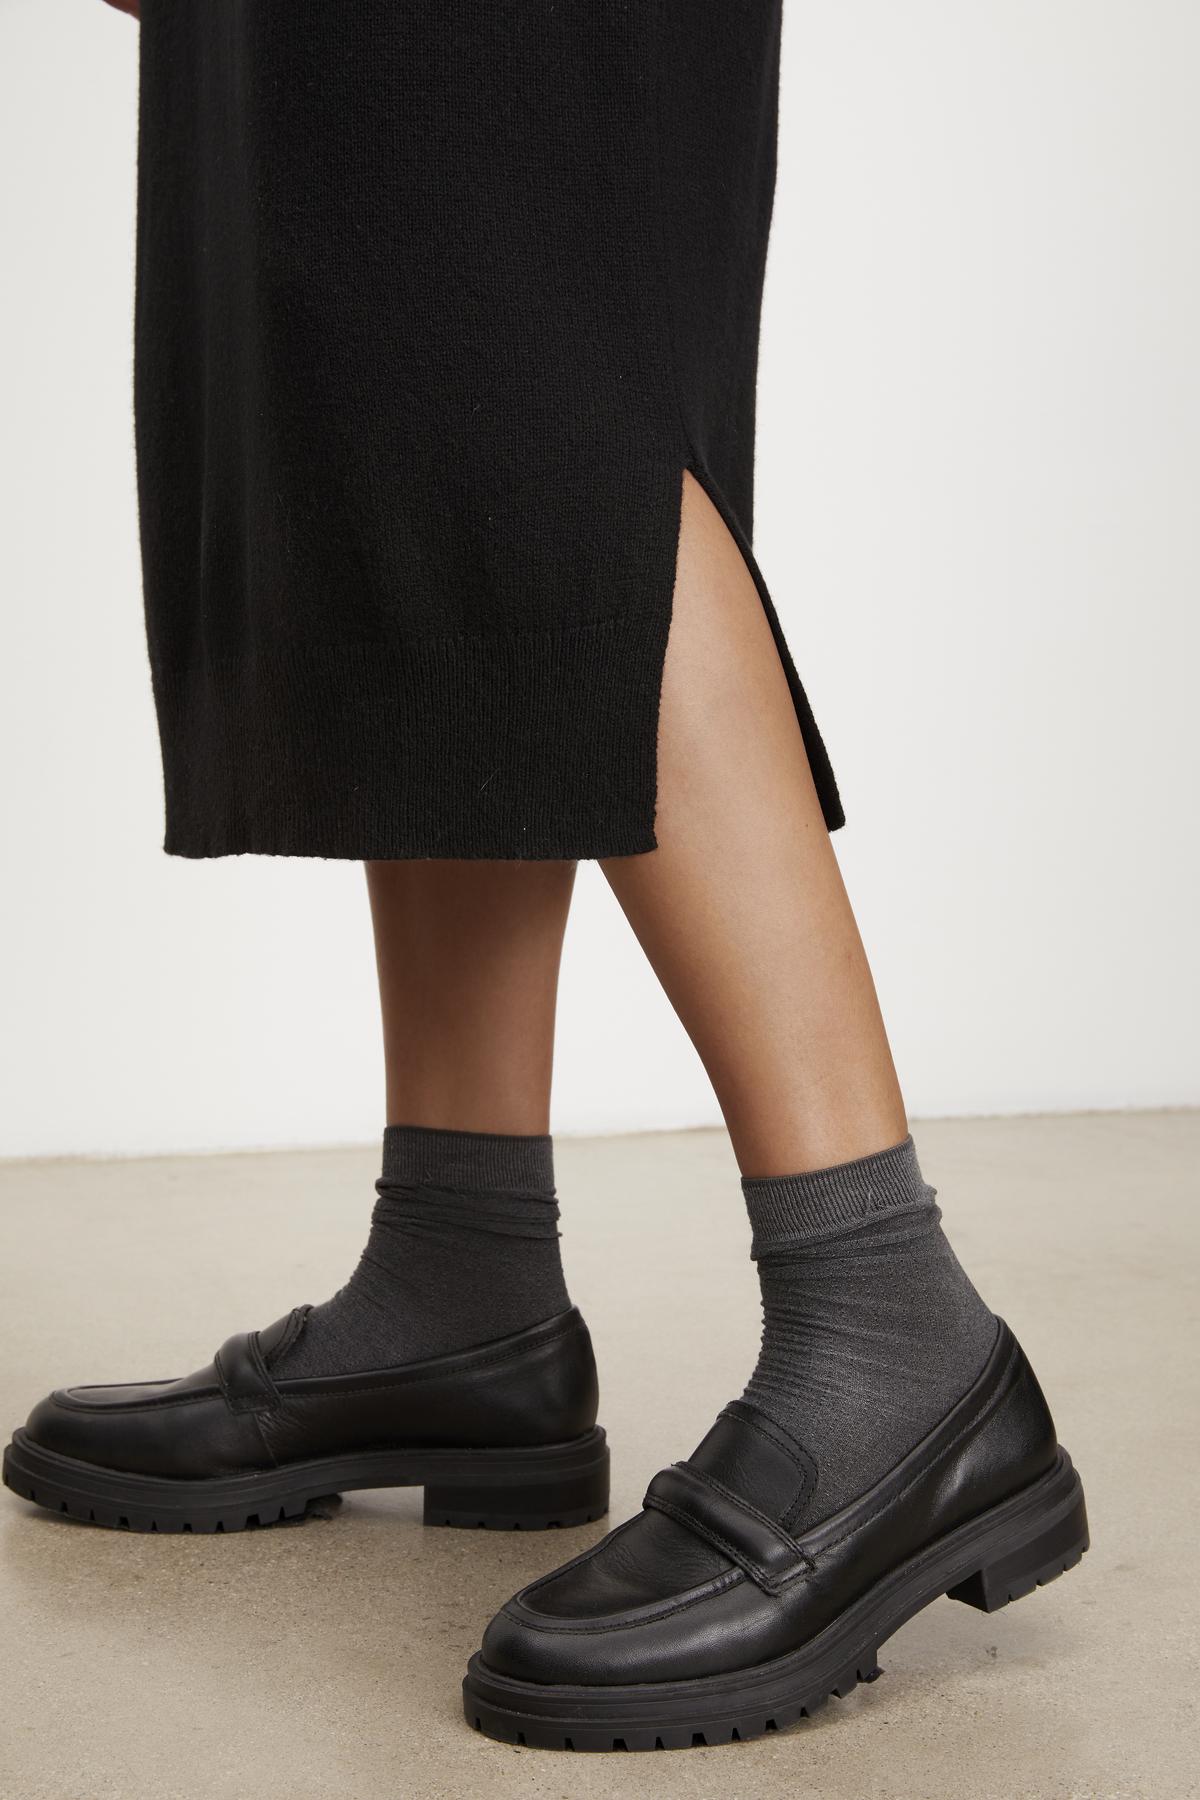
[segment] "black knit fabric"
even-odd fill
[[[759,304],[774,182],[779,3],[595,0],[288,0],[142,1],[135,403],[147,625],[164,760],[168,851],[196,857],[251,851],[345,857],[592,857],[653,849],[657,719],[685,467],[704,484],[748,560],[780,644],[829,827],[843,820],[832,772],[749,547]]]

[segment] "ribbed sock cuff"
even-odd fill
[[[514,1136],[394,1125],[386,1127],[383,1138],[382,1179],[412,1187],[529,1194],[542,1199],[554,1196],[553,1148],[551,1136]]]
[[[936,1193],[922,1178],[911,1135],[896,1147],[830,1168],[788,1176],[743,1179],[742,1188],[753,1232],[752,1256],[756,1258],[826,1238],[879,1217],[933,1207]]]

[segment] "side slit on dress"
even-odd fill
[[[194,858],[251,852],[345,858],[598,858],[653,850],[659,699],[674,585],[684,468],[704,487],[746,561],[779,646],[829,829],[843,822],[834,776],[750,545],[759,310],[775,178],[780,0],[355,0],[294,0],[288,6],[142,0],[134,412],[148,644],[163,754],[167,851]]]

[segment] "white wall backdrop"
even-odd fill
[[[788,0],[780,176],[764,332],[756,546],[836,760],[851,821],[837,843],[873,957],[912,1111],[922,1114],[1188,1103],[1197,1101],[1197,601],[1200,596],[1200,110],[1200,9],[1190,0],[842,0],[837,6]],[[129,387],[137,28],[95,0],[0,0],[0,168],[3,172],[0,764],[2,805],[0,1155],[136,1151],[371,1140],[381,1124],[381,1072],[364,886],[357,866],[250,858],[192,865],[161,855],[161,790],[140,612]],[[717,1117],[705,1080],[595,869],[584,870],[565,969],[555,1124],[566,1132],[709,1123]]]

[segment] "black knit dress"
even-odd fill
[[[750,550],[758,315],[774,182],[780,0],[142,0],[135,404],[149,649],[164,757],[168,852],[197,857],[253,852],[351,858],[586,858],[653,850],[658,704],[672,597],[683,469],[691,469],[717,506],[753,572],[783,656],[828,826],[843,821],[832,772]]]

